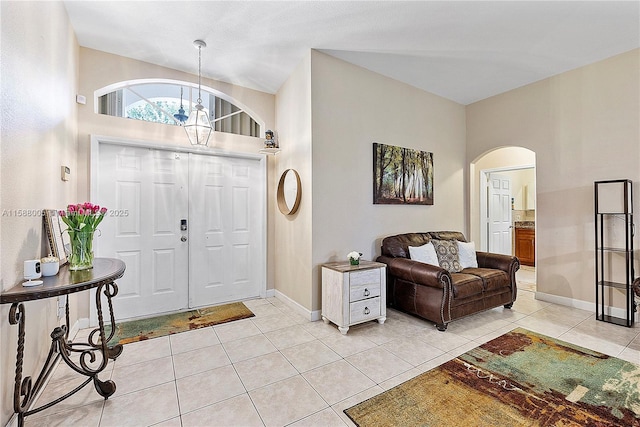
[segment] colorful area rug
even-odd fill
[[[109,341],[109,345],[129,343],[163,336],[247,318],[255,316],[242,302],[228,304],[155,317],[125,322],[117,323],[114,337]],[[106,325],[105,329],[106,335],[110,334],[110,325]]]
[[[383,426],[631,426],[640,426],[640,366],[523,329],[519,328],[480,346],[446,363],[344,411],[359,427]]]

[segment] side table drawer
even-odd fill
[[[380,284],[380,269],[368,269],[370,270],[356,271],[349,273],[349,278],[350,286],[368,284]]]
[[[380,315],[380,296],[368,299],[350,303],[350,323],[354,323],[362,321],[369,319],[377,319]]]
[[[380,284],[378,283],[373,284],[351,285],[350,290],[350,302],[354,302],[368,298],[376,297],[380,295]]]

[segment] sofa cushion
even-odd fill
[[[427,244],[417,247],[412,246],[408,246],[409,251],[411,259],[417,261],[428,264],[439,266],[439,261],[434,247],[431,241]]]
[[[479,277],[475,275],[463,273],[452,273],[453,294],[455,299],[463,299],[475,296],[483,293],[483,280]]]
[[[451,273],[456,273],[461,271],[462,269],[460,265],[458,251],[457,241],[453,240],[434,240],[432,242],[435,248],[440,266]]]
[[[459,256],[460,265],[462,269],[469,268],[477,268],[478,266],[474,242],[463,242],[457,241]]]
[[[455,240],[459,241],[466,242],[464,235],[460,232],[454,231],[434,231],[428,233],[432,239],[443,240]]]
[[[408,233],[397,235],[384,238],[382,242],[382,256],[389,256],[395,258],[405,258],[409,259],[410,257],[408,246],[415,246],[413,247],[421,246],[431,241],[431,236],[427,233]]]
[[[506,272],[502,270],[482,268],[467,268],[462,271],[462,273],[476,276],[482,279],[482,284],[485,291],[490,291],[502,288],[508,288],[510,285],[510,281],[509,276]]]

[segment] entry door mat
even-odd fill
[[[523,329],[518,328],[416,377],[344,411],[355,424],[360,427],[383,426],[630,426],[640,426],[640,366]]]
[[[130,343],[178,333],[247,318],[254,317],[253,313],[241,302],[227,304],[149,318],[117,323],[114,337],[109,341],[109,345]],[[110,334],[111,329],[110,325],[105,325],[106,336]]]

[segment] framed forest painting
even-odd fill
[[[377,143],[373,143],[373,196],[374,204],[398,204],[433,205],[433,153]]]

